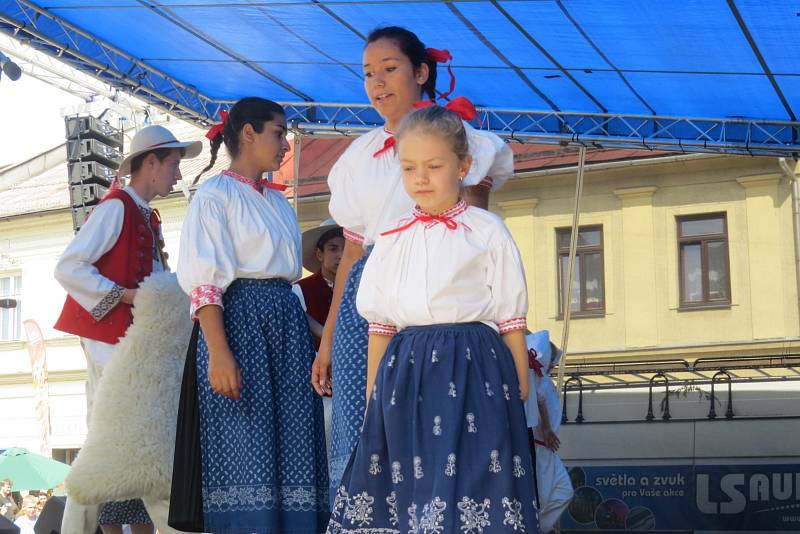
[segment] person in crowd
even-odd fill
[[[48,491],[42,490],[37,493],[37,515],[41,513],[49,498]]]
[[[124,335],[132,321],[132,308],[138,285],[151,273],[167,270],[159,215],[149,202],[157,196],[167,197],[181,176],[179,165],[182,158],[194,158],[203,150],[200,142],[181,142],[167,129],[156,124],[140,129],[131,140],[130,152],[120,165],[119,176],[130,176],[129,184],[123,188],[112,188],[94,210],[64,252],[56,265],[55,277],[69,295],[54,328],[80,337],[87,361],[87,417],[91,417],[93,398],[104,368],[109,363],[114,347]],[[121,533],[121,524],[131,524],[134,534],[153,533],[152,522],[140,500],[106,503],[99,512],[97,507],[80,505],[68,499],[63,522],[65,532],[76,529],[88,534],[94,532],[98,519],[105,534]]]
[[[305,231],[302,236],[303,256],[303,267],[313,274],[295,283],[294,288],[308,317],[310,328],[315,339],[315,348],[319,349],[319,344],[331,305],[337,269],[341,260],[344,244],[343,229],[332,220],[326,220],[318,227]]]
[[[312,383],[319,394],[332,394],[331,369],[335,386],[333,397],[333,430],[331,458],[331,499],[356,442],[363,419],[364,405],[363,391],[366,379],[367,323],[356,311],[355,300],[364,264],[379,232],[413,208],[414,202],[403,189],[400,164],[395,146],[395,132],[401,120],[417,106],[451,94],[456,80],[452,77],[449,91],[436,94],[437,63],[450,61],[449,51],[427,48],[413,32],[396,26],[377,28],[368,35],[362,58],[365,90],[371,104],[384,120],[384,124],[353,141],[331,170],[328,181],[331,192],[329,210],[333,218],[343,227],[346,241],[336,278],[332,303],[311,376]],[[463,192],[468,201],[487,207],[489,190],[498,188],[513,174],[513,156],[509,147],[495,135],[474,129],[465,123],[473,163],[463,181]],[[469,106],[464,106],[464,114],[471,118]]]
[[[201,326],[196,356],[200,421],[203,521],[205,531],[215,533],[290,532],[294,534],[313,534],[324,531],[328,517],[327,488],[328,482],[321,400],[307,382],[315,352],[304,313],[290,286],[302,273],[300,231],[296,216],[279,186],[262,179],[265,172],[277,170],[288,151],[286,115],[278,103],[252,96],[238,101],[219,125],[211,130],[212,165],[223,142],[232,159],[230,168],[202,183],[190,204],[182,229],[177,273],[179,283],[191,300],[191,314]],[[182,498],[173,491],[172,499]]]
[[[561,356],[561,351],[554,346],[549,338],[549,333],[543,330],[526,336],[526,342],[531,360],[531,376],[534,382],[537,394],[531,397],[527,405],[529,412],[538,411],[536,423],[532,425],[535,450],[536,483],[541,533],[547,534],[554,531],[561,515],[569,505],[574,493],[570,478],[566,469],[558,454],[560,443],[557,433],[561,422],[561,409],[558,392],[551,376],[552,370],[556,368]]]
[[[12,495],[13,483],[10,479],[3,479],[0,483],[0,515],[12,522],[20,510]]]
[[[19,534],[35,534],[34,527],[38,518],[39,510],[37,506],[38,498],[36,495],[30,494],[23,498],[22,505],[21,515],[14,520],[14,525],[19,528]]]
[[[412,532],[538,532],[534,493],[523,401],[529,394],[527,353],[525,343],[527,289],[519,252],[502,219],[461,199],[463,181],[470,169],[469,135],[459,115],[435,105],[415,111],[405,118],[396,133],[404,187],[417,206],[379,236],[364,269],[357,297],[358,311],[369,323],[368,361],[365,394],[367,399],[363,431],[336,492],[328,533],[390,532],[406,524]]]

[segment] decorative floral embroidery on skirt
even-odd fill
[[[534,505],[532,470],[527,430],[522,401],[493,393],[518,388],[515,367],[510,353],[496,332],[481,323],[406,328],[394,337],[378,370],[374,395],[370,400],[361,436],[337,490],[328,530],[329,534],[451,534],[538,533],[538,522]]]

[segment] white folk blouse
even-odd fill
[[[179,284],[190,297],[192,315],[200,308],[207,305],[223,306],[222,295],[231,283],[238,278],[261,279],[279,278],[292,282],[300,278],[302,271],[300,230],[294,210],[281,192],[265,181],[257,182],[229,171],[224,171],[219,175],[208,180],[198,189],[190,205],[182,227],[177,272]]]
[[[526,329],[527,287],[520,255],[512,236],[500,218],[486,210],[468,206],[462,199],[457,205],[435,218],[418,209],[392,227],[393,233],[385,233],[378,238],[364,269],[357,297],[358,312],[370,322],[369,331],[373,334],[391,335],[408,326],[472,322],[481,321],[502,333]]]
[[[379,233],[412,210],[415,204],[404,190],[399,159],[394,147],[384,150],[386,141],[394,136],[383,128],[377,128],[353,141],[330,171],[328,180],[331,196],[329,207],[330,214],[343,229],[346,239],[366,247],[374,243]],[[465,186],[475,186],[487,179],[493,190],[499,189],[514,172],[513,154],[509,146],[493,133],[474,129],[465,122],[468,137],[469,151],[473,159],[472,166],[463,181]]]
[[[108,306],[107,296],[115,290],[119,295],[115,306],[123,296],[116,283],[101,275],[94,264],[114,246],[119,238],[124,220],[124,203],[118,199],[109,199],[99,204],[64,251],[55,268],[55,277],[73,299],[99,322],[113,306]],[[141,198],[132,187],[128,186],[123,189],[134,201],[146,221],[150,220],[151,209],[148,203]],[[160,272],[164,270],[158,250],[160,236],[154,236],[154,247],[152,272]]]

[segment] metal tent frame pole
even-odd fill
[[[566,361],[568,356],[569,326],[570,328],[572,282],[579,232],[580,211],[583,192],[586,152],[586,146],[580,146],[579,151],[576,185],[574,200],[573,214],[567,272],[567,276],[561,280],[562,290],[563,327],[561,344],[562,356],[558,368],[557,390],[561,391],[563,386]]]
[[[293,138],[293,190],[292,194],[293,198],[293,205],[296,216],[299,214],[299,198],[300,176],[300,169],[302,145],[302,139],[303,135],[295,123],[292,130],[294,135]]]

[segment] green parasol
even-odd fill
[[[70,469],[68,465],[46,457],[31,452],[23,448],[11,448],[0,454],[0,480],[8,478],[12,480],[14,491],[37,490],[42,490],[54,488],[63,482]]]

